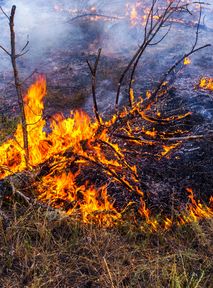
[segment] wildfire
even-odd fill
[[[96,124],[92,124],[88,116],[83,111],[78,111],[71,113],[69,118],[65,119],[62,115],[58,114],[52,117],[50,121],[51,133],[45,133],[46,122],[42,117],[44,107],[43,104],[43,99],[46,94],[46,81],[44,77],[39,77],[35,84],[31,86],[25,98],[25,110],[28,130],[30,161],[30,166],[33,167],[45,161],[60,151],[62,153],[68,148],[74,146],[80,141],[87,139],[93,135]],[[0,160],[0,167],[6,167],[9,169],[1,171],[0,175],[0,179],[10,174],[22,171],[25,167],[24,161],[23,138],[21,124],[19,124],[14,136],[3,144],[0,148],[0,153],[2,156]]]
[[[213,216],[213,211],[211,208],[204,205],[198,200],[197,202],[195,199],[195,197],[192,189],[191,188],[187,188],[188,196],[190,203],[188,204],[186,212],[182,215],[179,220],[179,224],[181,225],[192,222],[196,222],[201,219],[210,218],[212,218]],[[210,205],[211,203],[211,197],[210,199]]]
[[[94,222],[109,227],[122,220],[123,212],[116,208],[110,193],[110,185],[114,184],[122,192],[124,188],[130,193],[139,196],[140,206],[138,212],[150,227],[155,230],[162,226],[152,215],[144,199],[144,193],[140,185],[137,166],[129,163],[125,155],[126,149],[113,141],[108,130],[117,122],[124,120],[127,115],[137,113],[141,117],[141,121],[155,122],[156,120],[147,115],[151,106],[141,112],[140,106],[143,102],[142,99],[135,101],[133,90],[131,91],[134,104],[131,110],[126,109],[119,114],[113,115],[110,121],[102,121],[102,125],[90,119],[88,115],[82,111],[71,112],[69,117],[65,118],[62,114],[56,114],[47,121],[43,118],[44,105],[43,101],[46,94],[46,80],[41,75],[29,89],[24,99],[29,143],[29,167],[34,174],[37,167],[50,163],[46,173],[38,178],[34,188],[39,200],[50,204],[54,207],[60,209],[70,215],[77,215],[86,223]],[[18,172],[23,172],[26,168],[23,145],[23,137],[20,123],[14,135],[0,146],[0,180]],[[120,129],[126,134],[120,136],[125,137],[143,147],[150,146],[157,137],[164,138],[155,129],[148,130],[143,126],[136,126],[127,121],[125,128]],[[176,222],[181,224],[202,218],[212,217],[212,210],[199,202],[195,201],[192,190],[188,190],[191,205],[186,206],[188,213]],[[92,169],[103,170],[108,180],[102,183],[100,179],[84,180],[84,178]],[[171,145],[161,145],[160,151],[162,151],[160,157],[168,157],[171,151],[182,143],[178,142]],[[170,228],[174,221],[168,217],[163,220],[165,229]],[[164,122],[187,117],[191,113],[163,119]],[[150,141],[136,136],[140,133],[152,139]],[[110,153],[106,152],[107,148]],[[159,154],[155,156],[159,158]],[[127,207],[131,204],[127,203]]]

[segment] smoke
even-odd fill
[[[12,5],[16,5],[17,9],[15,19],[15,29],[17,37],[17,44],[20,50],[22,48],[29,37],[30,45],[29,44],[30,51],[28,55],[36,60],[53,48],[69,47],[67,45],[74,45],[76,40],[87,39],[87,26],[82,28],[79,24],[81,20],[70,21],[78,15],[83,15],[88,13],[101,14],[109,16],[108,22],[103,16],[103,25],[99,28],[103,29],[103,38],[108,39],[108,43],[103,44],[109,47],[116,46],[124,46],[124,41],[128,44],[128,32],[127,27],[121,24],[122,20],[118,17],[125,17],[125,1],[119,1],[75,0],[70,1],[66,0],[47,0],[49,1],[37,0],[32,1],[24,0],[7,0],[0,3],[6,13],[9,15]],[[0,35],[0,44],[9,47],[9,32],[8,21],[2,13],[0,19],[2,29]],[[115,16],[119,19],[110,21],[111,16]],[[115,42],[115,35],[119,36]],[[114,28],[115,33],[111,33]]]
[[[2,1],[0,0],[0,4],[9,16],[12,5],[17,5],[15,21],[15,29],[17,37],[17,51],[21,51],[29,36],[29,53],[24,56],[23,60],[29,63],[33,66],[40,61],[49,55],[51,51],[59,49],[67,49],[71,48],[79,52],[79,48],[78,44],[82,41],[83,43],[87,42],[86,47],[90,45],[94,39],[90,38],[92,34],[99,39],[100,45],[105,53],[109,52],[114,53],[127,53],[127,51],[135,51],[139,44],[143,35],[142,31],[142,27],[131,27],[127,21],[127,6],[130,10],[132,5],[142,2],[137,0],[115,0],[111,1],[107,0],[47,0],[49,1],[37,0],[32,1],[26,0],[12,0]],[[8,20],[2,13],[0,19],[1,25],[0,42],[5,48],[9,48],[10,39],[9,38],[9,31]],[[76,17],[89,13],[95,13],[109,16],[108,20],[104,18],[93,26],[89,27],[88,22],[81,21],[83,18],[72,21],[70,20]],[[1,62],[0,72],[4,70],[10,66],[8,58],[2,51],[0,52]],[[149,3],[152,1],[144,1],[144,3]],[[115,16],[114,20],[109,18]],[[90,30],[94,28],[94,33]]]
[[[29,38],[29,47],[28,45],[29,53],[24,57],[26,58],[31,57],[32,60],[36,61],[44,54],[54,47],[56,48],[61,47],[65,40],[69,32],[69,28],[66,22],[62,21],[59,16],[53,8],[51,1],[46,1],[48,4],[44,5],[45,1],[36,0],[37,1],[17,0],[8,0],[5,5],[2,5],[5,12],[9,15],[12,5],[16,5],[15,25],[15,29],[17,38],[17,51],[21,50]],[[3,14],[0,19],[2,27],[0,35],[0,42],[4,47],[9,48],[9,32],[8,21]]]

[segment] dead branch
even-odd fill
[[[24,106],[24,103],[22,91],[22,86],[20,85],[21,81],[20,80],[16,62],[17,55],[16,54],[16,44],[14,26],[14,19],[16,10],[16,6],[12,6],[11,12],[9,26],[10,26],[11,44],[11,60],[13,68],[14,73],[14,77],[17,95],[18,97],[19,106],[21,111],[22,127],[25,155],[26,165],[28,168],[29,162],[29,153],[28,140],[28,136],[26,118]]]
[[[160,15],[156,6],[157,2],[156,0],[152,0],[152,4],[147,18],[144,30],[144,36],[143,41],[141,45],[136,52],[123,72],[119,80],[117,91],[115,106],[117,109],[120,94],[121,86],[126,75],[131,68],[132,67],[129,84],[129,103],[130,107],[132,106],[131,91],[134,77],[136,69],[141,58],[148,46],[158,45],[160,42],[164,40],[170,31],[172,23],[168,24],[172,16],[176,13],[180,13],[185,12],[191,14],[188,8],[189,4],[185,4],[181,5],[181,2],[173,0],[167,6],[164,11]],[[197,44],[198,40],[199,32],[202,11],[200,8],[200,13],[196,33],[196,37],[195,42],[192,49],[189,53],[185,54],[171,70],[172,71],[182,62],[184,58],[200,50],[209,46],[210,45],[205,45],[196,49]],[[160,39],[154,42],[153,41],[159,33],[163,28],[168,27],[169,27]],[[157,93],[165,81],[168,75],[166,75],[160,83],[159,87]],[[158,15],[157,20],[153,20],[155,15]],[[169,75],[172,72],[168,72]]]
[[[97,70],[101,54],[102,49],[100,48],[98,51],[98,56],[97,54],[96,60],[93,68],[88,59],[87,62],[87,63],[91,73],[92,77],[92,91],[93,97],[94,111],[96,118],[99,123],[101,123],[100,117],[99,115],[97,102],[96,97],[96,80]]]
[[[146,138],[132,136],[120,134],[116,133],[117,134],[113,134],[114,137],[124,139],[131,141],[135,141],[144,143],[150,145],[155,145],[153,144],[159,143],[160,145],[160,142],[156,140],[150,140],[144,139]]]
[[[152,95],[150,99],[153,100],[158,94],[161,90],[162,87],[167,79],[168,76],[182,63],[183,63],[184,59],[201,50],[211,46],[211,44],[207,44],[199,47],[197,49],[198,40],[199,36],[200,22],[201,24],[202,8],[201,3],[198,4],[200,4],[200,8],[199,17],[197,25],[196,34],[194,43],[190,51],[182,56],[181,58],[174,63],[164,75],[159,84]]]
[[[9,20],[10,20],[9,17],[5,12],[1,6],[0,7],[1,12],[5,15],[5,17]]]
[[[119,159],[122,163],[130,172],[134,174],[135,178],[138,178],[137,174],[134,172],[132,168],[127,162],[122,154],[116,150],[110,142],[105,142],[107,141],[100,140],[100,144],[101,143],[105,145],[111,149]]]
[[[132,100],[130,96],[130,92],[132,85],[133,79],[137,65],[138,65],[140,59],[148,46],[153,44],[152,42],[160,30],[165,27],[165,25],[174,13],[182,11],[186,5],[181,6],[179,0],[176,5],[173,5],[175,1],[171,1],[165,9],[163,13],[159,15],[157,20],[155,22],[154,19],[154,15],[158,14],[158,9],[156,9],[156,6],[157,0],[152,0],[152,5],[148,14],[144,30],[144,37],[143,41],[141,45],[136,52],[123,72],[119,80],[116,97],[115,107],[117,108],[120,94],[121,86],[126,75],[132,66],[134,66],[133,67],[130,79],[129,88],[129,103],[131,107],[132,105]],[[157,43],[161,42],[166,36],[167,36],[168,32],[168,30],[161,39]]]

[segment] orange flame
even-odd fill
[[[99,188],[81,180],[81,185],[77,180],[80,176],[80,171],[81,165],[98,163],[99,167],[112,179],[111,182],[116,182],[122,184],[129,191],[137,194],[140,199],[140,203],[139,214],[146,219],[146,223],[150,225],[151,229],[156,231],[160,226],[159,222],[151,216],[151,212],[144,201],[144,194],[141,190],[139,184],[137,167],[128,162],[125,156],[125,149],[120,147],[119,144],[112,142],[108,134],[108,130],[118,119],[120,120],[130,113],[132,116],[136,112],[144,119],[152,123],[154,120],[145,114],[151,108],[150,104],[147,109],[141,111],[140,106],[143,100],[135,101],[133,90],[131,91],[132,95],[133,106],[131,110],[126,109],[118,115],[113,115],[110,121],[104,122],[100,128],[98,123],[91,120],[87,114],[82,111],[71,112],[70,117],[66,118],[61,114],[57,114],[51,117],[48,130],[46,121],[43,117],[43,111],[44,109],[43,100],[46,94],[46,81],[44,77],[40,76],[37,80],[30,88],[24,99],[29,141],[30,167],[32,169],[38,165],[43,163],[49,159],[54,159],[52,160],[57,169],[50,169],[48,175],[42,177],[37,185],[36,190],[39,200],[49,203],[56,208],[61,208],[69,215],[79,215],[83,222],[88,223],[92,221],[105,226],[110,227],[117,221],[122,219],[122,214],[114,206],[110,197],[109,197],[106,184],[104,184]],[[0,180],[15,173],[26,170],[25,163],[21,124],[19,124],[13,137],[4,142],[0,148]],[[181,217],[178,223],[182,224],[202,218],[208,218],[213,216],[212,210],[194,199],[193,191],[188,188],[190,203],[187,207],[187,214]],[[138,145],[153,145],[153,141],[158,135],[157,131],[153,130],[146,130],[144,126],[133,127],[128,120],[125,128],[122,129],[127,132],[127,136],[134,139],[134,133],[140,132],[152,138],[152,141],[146,140],[139,141],[136,137],[136,141]],[[63,154],[68,151],[72,151],[72,154],[78,156],[79,171],[75,173],[67,170],[67,159]],[[169,146],[161,146],[162,151],[160,158],[167,157],[170,152],[182,143],[180,141]],[[182,119],[190,114],[188,112],[184,115],[165,118],[164,121],[168,121],[176,119]],[[163,222],[166,230],[174,223],[171,219],[167,218]],[[108,157],[103,147],[108,147],[115,157]],[[75,156],[68,157],[71,164]],[[213,201],[211,197],[210,202]],[[83,146],[86,145],[87,149]]]
[[[189,57],[185,57],[184,60],[184,65],[188,65],[191,64],[191,59]]]
[[[202,77],[200,80],[199,87],[205,90],[208,90],[213,91],[213,78],[206,77]]]

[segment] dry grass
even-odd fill
[[[7,217],[0,216],[0,288],[27,287],[71,287],[75,288],[92,287],[123,287],[161,287],[184,288],[213,287],[213,273],[212,258],[213,254],[212,243],[213,220],[204,221],[200,223],[195,223],[168,231],[153,233],[145,233],[127,221],[112,229],[106,229],[90,225],[84,225],[70,218],[60,216],[58,212],[45,208],[25,207],[17,201],[1,207]]]

